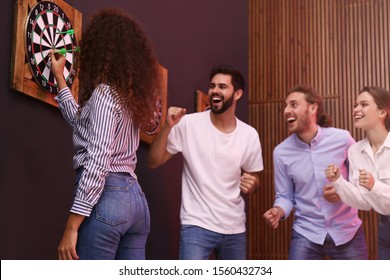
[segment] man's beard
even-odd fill
[[[289,130],[290,133],[294,133],[299,134],[307,131],[310,126],[310,124],[309,109],[305,110],[305,114],[301,119],[297,118],[296,123],[297,121],[297,126],[294,128]]]
[[[233,96],[235,95],[233,95],[228,99],[223,99],[220,103],[222,103],[222,105],[219,109],[216,105],[220,104],[214,104],[212,101],[212,95],[210,98],[211,109],[214,114],[220,114],[224,112],[232,106],[233,102]]]

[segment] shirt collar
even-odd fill
[[[390,148],[390,132],[388,132],[388,134],[386,138],[383,146],[387,148]]]
[[[363,138],[365,139],[361,140],[361,152],[367,151],[372,149],[370,144],[367,138]],[[388,132],[388,134],[382,146],[384,148],[390,148],[390,132]]]
[[[317,133],[311,142],[312,145],[317,143],[321,140],[322,134],[323,132],[321,127],[317,125]]]
[[[364,152],[371,149],[370,143],[369,142],[367,138],[365,138],[361,140],[361,152]]]
[[[296,142],[297,142],[306,147],[309,146],[315,146],[321,139],[322,134],[323,136],[323,131],[321,127],[317,125],[317,133],[313,139],[311,141],[310,145],[309,145],[300,139],[296,133],[294,133],[294,138],[295,136]]]

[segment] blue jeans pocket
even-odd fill
[[[113,187],[105,186],[104,190],[100,199],[96,206],[96,219],[104,223],[114,226],[127,222],[130,209],[129,187]]]

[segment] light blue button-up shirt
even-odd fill
[[[323,195],[323,187],[328,183],[324,173],[326,168],[330,163],[340,166],[344,178],[348,178],[348,159],[347,155],[348,149],[355,142],[348,131],[334,128],[324,128],[318,127],[318,133],[309,145],[298,138],[296,134],[292,134],[274,149],[274,156],[275,188],[276,198],[273,206],[279,206],[284,210],[286,219],[295,207],[295,218],[293,224],[293,229],[313,242],[319,244],[323,244],[327,233],[331,236],[336,245],[344,244],[351,240],[361,225],[361,221],[358,217],[357,210],[348,206],[342,202],[328,202]]]

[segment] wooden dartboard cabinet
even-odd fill
[[[33,73],[30,65],[31,61],[28,57],[26,45],[26,39],[27,25],[29,24],[28,19],[30,15],[30,11],[35,8],[35,12],[38,12],[42,10],[42,14],[49,9],[52,17],[64,15],[69,22],[67,23],[74,32],[73,36],[75,37],[77,44],[81,37],[82,21],[82,14],[77,10],[62,0],[43,1],[31,0],[15,0],[14,5],[13,42],[11,59],[10,82],[11,88],[40,100],[56,107],[58,103],[54,100],[55,94],[50,92],[39,84]],[[77,76],[72,80],[72,92],[77,100],[78,83]],[[37,5],[42,7],[37,7]]]

